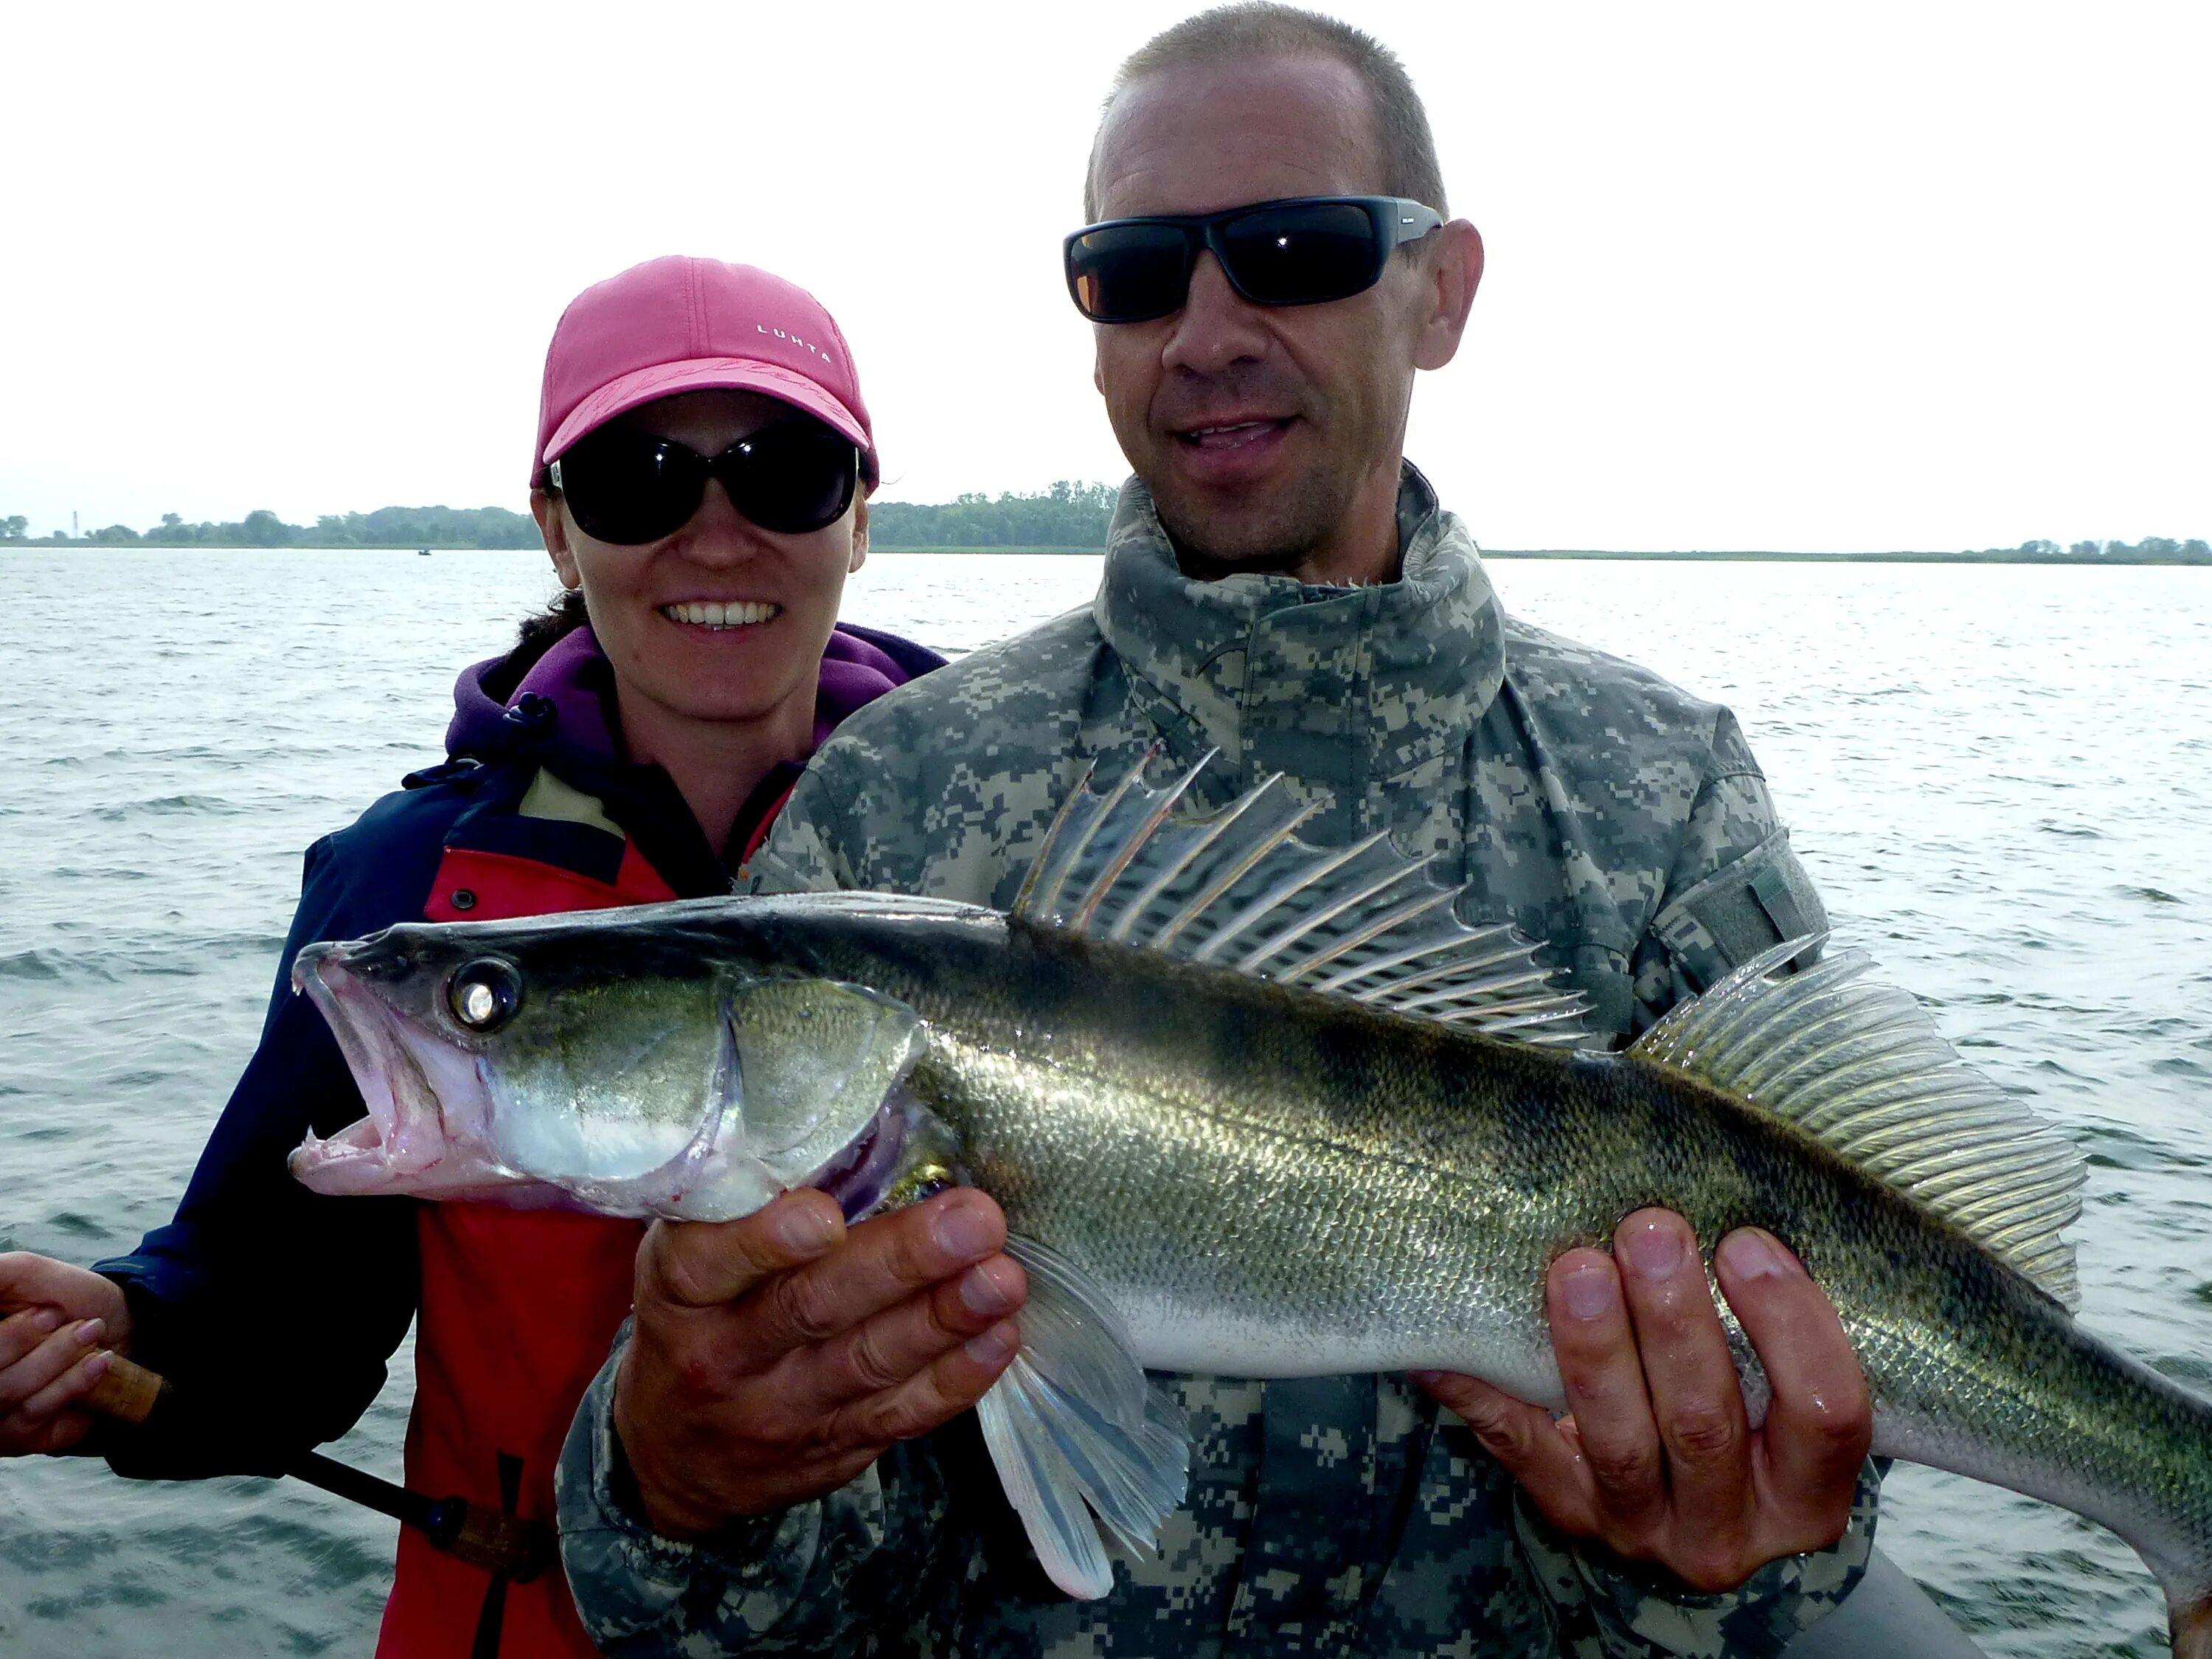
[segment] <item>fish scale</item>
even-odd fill
[[[1188,1434],[1145,1369],[1265,1378],[1411,1369],[1465,1370],[1554,1409],[1564,1402],[1542,1306],[1546,1267],[1565,1247],[1603,1243],[1626,1213],[1655,1204],[1682,1213],[1706,1249],[1737,1225],[1763,1225],[1794,1249],[1843,1317],[1875,1401],[1875,1448],[2060,1502],[2125,1537],[2165,1584],[2178,1656],[2212,1659],[2212,1407],[2075,1323],[2073,1258],[2058,1230],[2079,1212],[2080,1154],[1959,1061],[1911,998],[1869,979],[1865,957],[1795,939],[1742,966],[1617,1055],[1583,1044],[1573,1000],[1543,993],[1529,945],[1407,895],[1386,842],[1316,850],[1295,836],[1304,811],[1267,786],[1197,821],[1134,775],[1103,794],[1079,788],[1057,822],[1014,914],[872,893],[705,901],[514,922],[404,926],[355,945],[310,947],[295,974],[338,1025],[372,1120],[294,1155],[310,1185],[539,1201],[554,1188],[618,1213],[739,1215],[785,1187],[817,1180],[860,1217],[944,1164],[993,1194],[1031,1282],[1021,1355],[978,1407],[987,1445],[1048,1572],[1071,1594],[1103,1595],[1114,1580],[1098,1529],[1142,1552],[1183,1497]],[[622,1176],[528,1161],[578,1145],[618,1149]],[[646,1102],[608,1066],[653,1054],[661,1097]],[[1731,1322],[1748,1410],[1763,1413],[1766,1380]],[[478,984],[520,987],[476,1026]],[[1352,895],[1376,894],[1401,920],[1381,927]]]

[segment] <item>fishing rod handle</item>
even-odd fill
[[[143,1424],[168,1386],[165,1377],[109,1350],[107,1368],[79,1402],[88,1409],[132,1425]]]
[[[165,1377],[108,1349],[106,1368],[77,1403],[88,1409],[134,1425],[143,1423],[168,1387]],[[0,1303],[0,1316],[11,1315],[35,1304]]]

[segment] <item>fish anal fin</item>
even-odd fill
[[[1459,890],[1434,881],[1426,861],[1409,855],[1381,833],[1342,848],[1316,848],[1297,835],[1314,811],[1274,775],[1215,812],[1186,817],[1172,810],[1211,759],[1211,753],[1163,790],[1143,782],[1144,762],[1101,795],[1085,779],[1060,808],[1014,913],[1030,925],[1062,928],[1358,1000],[1379,1010],[1467,1027],[1524,1042],[1583,1042],[1583,998],[1556,988],[1533,943],[1506,926],[1468,927],[1455,916]]]
[[[1179,1414],[1152,1386],[1135,1358],[1124,1327],[1096,1285],[1063,1257],[1033,1241],[1013,1237],[1006,1248],[1029,1275],[1029,1297],[1020,1317],[1023,1349],[976,1407],[986,1442],[1008,1496],[1048,1577],[1070,1595],[1090,1600],[1108,1594],[1113,1579],[1099,1527],[1132,1553],[1151,1554],[1160,1525],[1182,1501],[1188,1479],[1188,1439]]]
[[[1852,1163],[1978,1240],[2070,1310],[2079,1302],[2075,1257],[2062,1232],[2079,1214],[2087,1161],[2057,1128],[1966,1064],[1908,992],[1867,978],[1872,959],[1858,951],[1832,952],[1796,975],[1776,977],[1823,942],[1814,935],[1786,941],[1741,965],[1696,999],[1679,1005],[1636,1041],[1631,1054],[1698,1079],[1795,1123]]]

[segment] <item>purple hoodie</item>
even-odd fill
[[[556,642],[502,697],[496,686],[506,658],[487,659],[464,671],[454,685],[455,712],[445,737],[448,755],[489,754],[512,746],[515,732],[506,714],[527,696],[544,698],[556,710],[560,740],[610,757],[619,753],[611,721],[611,673],[591,629],[580,626]],[[812,744],[817,748],[844,719],[884,692],[942,665],[945,659],[933,651],[893,635],[838,623],[829,641],[820,667]]]

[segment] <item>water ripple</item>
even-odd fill
[[[2055,1115],[2092,1164],[2080,1248],[2087,1322],[2200,1390],[2211,1386],[2212,1253],[2203,1115],[2212,1066],[2212,738],[2176,713],[2203,703],[2212,573],[1757,566],[1643,568],[1518,561],[1492,571],[1507,605],[1542,626],[1604,647],[1735,708],[1844,938],[1868,945],[1990,1076]],[[10,641],[21,656],[0,718],[0,743],[27,784],[0,803],[0,1244],[86,1261],[165,1220],[260,1025],[307,847],[436,753],[456,667],[500,650],[552,586],[542,555],[216,555],[200,565],[186,615],[149,613],[127,635],[81,586],[82,553],[9,555]],[[0,1464],[0,1650],[14,1659],[159,1651],[167,1659],[368,1650],[389,1577],[393,1527],[288,1482],[121,1483],[88,1459]],[[1976,1484],[1901,1465],[1890,1480],[1882,1542],[1999,1659],[2154,1658],[2165,1652],[2159,1592],[2124,1546],[2063,1512]],[[1097,559],[872,557],[848,587],[848,617],[959,653],[1088,600]],[[395,1476],[412,1369],[406,1352],[342,1455]],[[122,586],[173,592],[168,555],[102,553]]]

